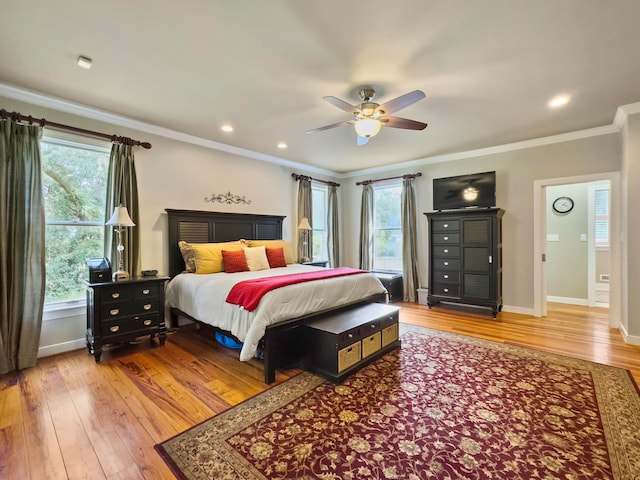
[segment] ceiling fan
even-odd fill
[[[417,90],[408,93],[382,104],[376,103],[372,101],[375,96],[375,89],[364,87],[358,92],[363,102],[354,106],[333,96],[323,96],[324,100],[355,117],[348,120],[310,130],[306,133],[312,133],[346,125],[354,125],[357,136],[358,145],[365,145],[370,138],[378,134],[382,126],[404,129],[422,130],[428,127],[426,123],[408,119],[396,117],[389,115],[409,106],[426,97],[423,91]]]

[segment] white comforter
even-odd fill
[[[377,294],[386,293],[384,286],[373,274],[366,273],[300,283],[276,289],[268,293],[263,297],[255,311],[249,312],[236,305],[230,304],[225,301],[228,294],[234,284],[240,281],[257,278],[318,270],[323,268],[298,264],[294,264],[284,267],[251,272],[223,273],[201,275],[190,273],[182,273],[173,278],[167,286],[166,297],[167,305],[178,309],[196,319],[230,332],[244,344],[240,354],[240,360],[247,361],[256,355],[259,340],[264,336],[267,326],[283,321],[346,304]]]

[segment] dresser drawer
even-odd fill
[[[116,302],[119,303],[126,302],[132,299],[133,293],[132,289],[127,286],[122,286],[116,285],[112,287],[106,287],[102,289],[101,294],[103,304]]]
[[[158,314],[152,314],[150,315],[144,315],[136,317],[128,317],[115,320],[106,321],[102,323],[102,335],[106,337],[133,332],[139,330],[148,330],[149,328],[158,327],[161,322],[161,316]]]
[[[338,351],[338,373],[339,373],[356,364],[361,360],[361,342],[359,341],[342,349]]]
[[[459,284],[444,284],[434,283],[432,287],[431,295],[442,296],[455,297],[459,297],[460,292],[460,288]]]
[[[460,233],[434,233],[432,237],[432,244],[447,244],[458,245],[460,242]]]
[[[437,283],[456,283],[456,284],[460,282],[460,273],[457,271],[447,271],[433,270],[433,281]]]
[[[460,258],[460,246],[438,245],[433,245],[433,257],[452,258],[450,257],[456,258]]]
[[[164,288],[164,285],[157,284],[147,284],[133,285],[132,290],[133,298],[135,299],[154,298],[159,296],[161,292],[161,288]]]
[[[449,219],[445,220],[434,220],[432,223],[433,233],[439,232],[438,233],[454,231],[459,231],[460,227],[459,220],[452,220]]]
[[[460,259],[450,259],[434,258],[432,267],[434,270],[451,271],[460,271]]]
[[[369,336],[362,340],[362,357],[363,359],[374,353],[379,350],[380,350],[381,346],[381,332],[379,331]]]

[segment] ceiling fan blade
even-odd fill
[[[369,138],[359,136],[358,134],[357,136],[357,145],[359,146],[367,144],[369,140]]]
[[[422,130],[426,128],[428,124],[426,123],[408,119],[396,117],[382,117],[380,120],[383,126],[403,129],[418,130]]]
[[[355,122],[352,120],[348,120],[344,121],[333,124],[328,125],[314,129],[308,131],[305,133],[312,133],[326,130],[342,126],[349,125],[353,124]]]
[[[425,93],[419,90],[415,90],[396,98],[384,103],[379,106],[377,110],[383,112],[383,114],[391,114],[396,112],[413,104],[426,97]]]
[[[323,99],[329,103],[350,114],[355,115],[361,113],[360,109],[336,97],[332,96],[324,96]]]

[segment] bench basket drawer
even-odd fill
[[[343,371],[359,362],[361,359],[361,342],[357,342],[338,351],[338,373]]]

